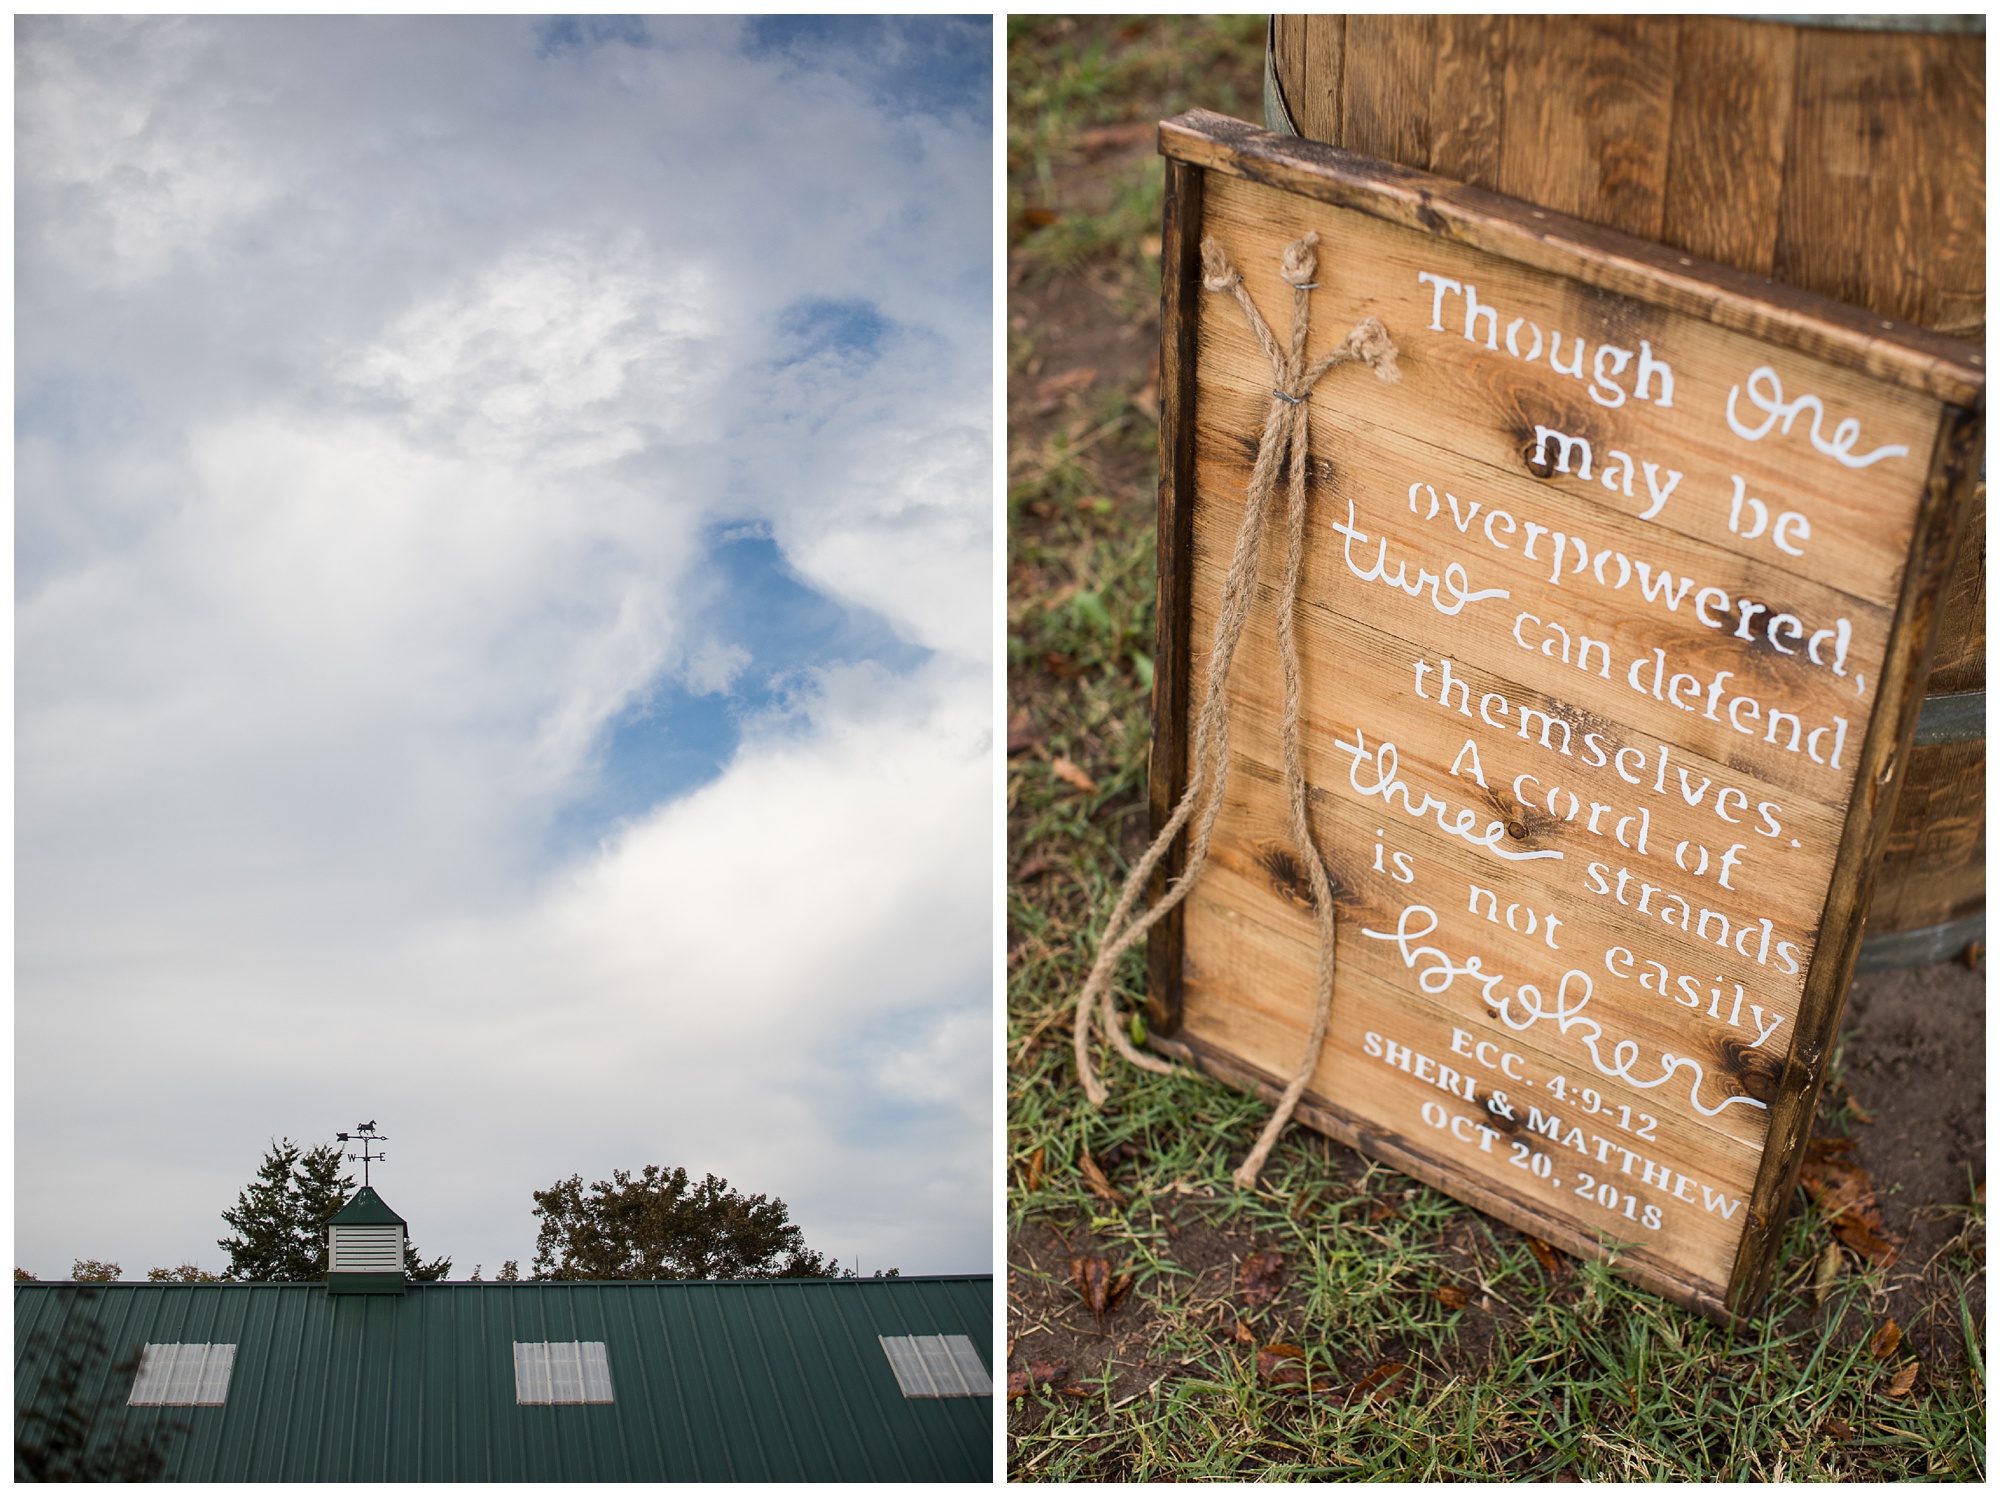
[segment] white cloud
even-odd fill
[[[741,49],[737,22],[674,23],[669,46],[538,57],[525,20],[26,22],[21,37],[17,727],[19,1251],[45,1274],[77,1255],[215,1263],[219,1219],[273,1134],[315,1139],[372,1114],[397,1140],[381,1181],[426,1250],[493,1264],[529,1249],[528,1191],[567,1173],[676,1162],[787,1198],[817,1247],[907,1269],[983,1267],[990,1219],[988,309],[962,291],[988,253],[988,137],[960,121],[888,117],[861,86],[822,74],[785,84],[783,127],[739,106],[772,93],[781,64]],[[719,778],[664,806],[626,805],[586,851],[551,861],[551,818],[590,797],[606,728],[665,679],[712,697],[756,681],[752,649],[706,620],[715,525],[753,524],[815,588],[882,615],[929,657],[901,674],[865,661],[791,675],[804,694],[750,717]],[[782,362],[787,306],[871,298],[892,330],[865,373]],[[108,1171],[134,1183],[114,1195],[78,1185]]]

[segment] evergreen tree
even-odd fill
[[[571,1280],[773,1278],[840,1277],[839,1267],[808,1247],[782,1200],[740,1194],[713,1174],[694,1184],[685,1169],[647,1165],[636,1179],[627,1171],[614,1171],[612,1181],[596,1181],[586,1193],[579,1174],[534,1194],[536,1216],[541,1216],[533,1278]]]
[[[327,1144],[305,1150],[288,1139],[273,1143],[254,1179],[240,1194],[236,1208],[221,1214],[237,1235],[217,1241],[231,1256],[226,1278],[267,1282],[302,1282],[325,1278],[327,1265],[328,1221],[350,1199],[356,1183],[344,1171],[344,1156],[338,1144]],[[406,1274],[417,1281],[434,1281],[448,1274],[452,1260],[443,1257],[427,1262],[406,1241]]]

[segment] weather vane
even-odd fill
[[[361,1161],[364,1166],[364,1187],[370,1186],[369,1167],[371,1162],[386,1160],[386,1153],[370,1153],[370,1144],[387,1141],[385,1136],[377,1134],[375,1121],[370,1121],[357,1126],[353,1133],[345,1132],[336,1133],[337,1139],[344,1143],[358,1140],[362,1145],[362,1152],[358,1154],[347,1154],[348,1159]]]

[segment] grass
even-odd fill
[[[1254,1192],[1228,1180],[1266,1115],[1261,1103],[1196,1075],[1153,1076],[1110,1061],[1111,1104],[1092,1110],[1077,1089],[1069,1049],[1070,1007],[1125,871],[1146,842],[1156,429],[1147,402],[1157,297],[1160,164],[1138,132],[1117,130],[1199,104],[1256,119],[1261,85],[1262,18],[1018,18],[1010,24],[1010,181],[1009,778],[1009,1370],[1048,1356],[1073,1366],[1008,1402],[1011,1474],[1033,1480],[1370,1478],[1600,1480],[1983,1479],[1983,1206],[1930,1208],[1964,1217],[1923,1276],[1928,1327],[1913,1388],[1892,1394],[1913,1343],[1878,1357],[1891,1275],[1839,1252],[1837,1280],[1821,1284],[1830,1230],[1803,1206],[1788,1225],[1776,1289],[1760,1318],[1733,1334],[1627,1285],[1604,1265],[1541,1259],[1521,1234],[1298,1126],[1287,1131]],[[1064,1264],[1094,1253],[1134,1276],[1128,1298],[1101,1320],[1084,1309]],[[1267,1302],[1244,1292],[1243,1261],[1251,1251],[1283,1254],[1283,1288]],[[1309,1386],[1259,1372],[1257,1349],[1279,1342],[1303,1350]],[[1143,959],[1134,952],[1119,979],[1128,1012],[1143,994]],[[1092,1190],[1081,1170],[1086,1152],[1110,1176],[1118,1202]],[[1370,1372],[1399,1362],[1410,1371],[1367,1394]],[[1847,1118],[1839,1074],[1827,1088],[1831,1123]],[[1097,377],[1063,387],[1064,371],[1088,357]]]

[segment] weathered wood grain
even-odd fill
[[[1662,240],[1701,258],[1766,276],[1771,273],[1776,246],[1790,122],[1798,32],[1792,28],[1724,17],[1683,17],[1680,25]]]
[[[1154,836],[1166,824],[1186,785],[1188,744],[1185,735],[1159,732],[1158,725],[1188,720],[1189,635],[1193,614],[1188,592],[1193,511],[1200,247],[1204,177],[1198,170],[1171,159],[1166,164],[1162,243],[1160,489],[1156,521],[1157,595],[1152,709],[1156,728],[1150,748],[1148,794],[1151,831]],[[1154,1034],[1171,1035],[1180,1025],[1183,911],[1178,908],[1156,924],[1148,935],[1148,1022]],[[1186,836],[1180,836],[1164,858],[1147,891],[1149,902],[1156,902],[1186,865]]]
[[[1493,194],[1298,138],[1278,136],[1209,111],[1195,110],[1161,123],[1161,149],[1175,159],[1410,227],[1520,265],[1567,275],[1582,285],[1613,292],[1644,306],[1667,309],[1950,403],[1969,404],[1983,388],[1984,352],[1950,338],[1718,266],[1548,210],[1534,209]]]
[[[1658,237],[1663,219],[1678,21],[1667,17],[1629,16],[1552,17],[1514,16],[1505,72],[1506,119],[1499,190],[1559,212],[1587,217],[1614,230],[1650,239]]]
[[[1230,681],[1230,782],[1204,874],[1151,965],[1158,1042],[1256,1087],[1294,1072],[1310,1025],[1317,935],[1303,857],[1323,860],[1339,903],[1333,1024],[1310,1073],[1304,1118],[1551,1240],[1617,1258],[1639,1280],[1718,1317],[1761,1294],[1892,814],[1976,465],[1980,366],[1913,331],[1862,338],[1851,314],[1812,300],[1720,293],[1614,236],[1580,244],[1531,209],[1489,196],[1468,211],[1462,189],[1196,116],[1162,126],[1176,178],[1164,391],[1184,407],[1162,438],[1161,575],[1181,621],[1161,624],[1159,669],[1182,705],[1155,725],[1184,744],[1208,675],[1217,604],[1271,392],[1272,371],[1230,299],[1198,292],[1195,235],[1214,235],[1274,321],[1291,305],[1274,269],[1284,245],[1311,228],[1322,238],[1312,349],[1332,349],[1362,315],[1379,316],[1399,346],[1400,382],[1340,368],[1312,396],[1309,536],[1294,612],[1305,683],[1300,747],[1314,846],[1293,847],[1281,787],[1275,598],[1289,585],[1271,545]],[[1577,379],[1500,346],[1501,317],[1672,363],[1674,401],[1583,399]],[[1762,366],[1867,437],[1857,445],[1766,444],[1727,429],[1724,394]],[[1534,457],[1538,425],[1655,465],[1634,493]],[[1752,619],[1783,614],[1840,632],[1842,670],[1750,632]],[[1734,526],[1736,483],[1804,520],[1795,555]],[[1472,287],[1500,318],[1467,337],[1419,271]],[[1182,747],[1154,753],[1152,811],[1161,823],[1185,774]],[[1621,585],[1640,563],[1681,588]],[[1555,574],[1536,543],[1584,558]],[[1842,461],[1881,443],[1910,449],[1861,464]],[[1971,391],[1968,407],[1942,403],[1938,386]]]

